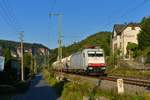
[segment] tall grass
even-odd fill
[[[118,95],[116,91],[112,90],[103,90],[97,86],[95,86],[89,82],[74,78],[75,81],[67,82],[63,82],[63,85],[61,82],[57,82],[57,80],[53,77],[55,76],[53,72],[49,72],[48,70],[43,70],[43,76],[47,81],[48,79],[49,84],[55,88],[56,90],[61,91],[60,93],[58,92],[56,93],[59,93],[61,97],[62,100],[83,100],[83,97],[89,97],[90,99],[91,100],[95,100],[96,98],[103,97],[107,99],[105,100],[150,100],[150,94],[146,93],[133,95],[127,94]]]
[[[94,98],[100,97],[100,96],[108,98],[108,100],[150,100],[150,98],[148,99],[145,98],[144,94],[139,94],[141,95],[137,94],[135,95],[123,94],[121,95],[117,94],[117,92],[113,90],[108,91],[99,89],[97,89],[95,93],[95,97]]]
[[[80,84],[72,82],[67,83],[64,87],[64,89],[62,93],[62,99],[65,100],[82,100],[83,96],[87,96],[86,97],[90,96],[90,95],[92,91],[92,90],[91,86],[92,88],[91,84],[87,83],[80,83]]]
[[[64,89],[62,93],[62,100],[83,100],[84,95],[85,97],[89,97],[90,99],[91,100],[96,100],[96,98],[98,98],[103,97],[107,99],[105,100],[150,100],[150,94],[137,94],[133,95],[127,94],[123,94],[121,95],[117,94],[117,92],[113,90],[108,90],[110,91],[100,89],[99,87],[94,87],[90,84],[86,82],[78,84],[73,82],[71,82],[67,83],[64,87]]]
[[[122,68],[118,68],[114,70],[110,73],[108,74],[110,75],[114,75],[125,76],[134,77],[145,78],[149,78],[150,76],[150,71],[149,70],[145,71],[139,71],[131,69]]]
[[[55,79],[54,74],[51,70],[50,73],[47,69],[43,69],[42,73],[45,80],[47,80],[50,85],[53,86],[56,84],[57,84],[57,80]]]

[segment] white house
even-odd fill
[[[137,36],[139,33],[141,29],[140,24],[136,23],[130,23],[128,24],[115,24],[113,29],[112,40],[112,50],[113,52],[118,49],[122,52],[121,53],[120,55],[124,57],[125,57],[125,56],[127,53],[127,48],[126,50],[128,43],[129,42],[138,44]]]

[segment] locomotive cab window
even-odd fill
[[[88,54],[88,57],[95,57],[95,54]]]
[[[88,57],[103,57],[103,53],[99,52],[88,52]]]
[[[96,57],[103,57],[103,53],[101,52],[96,52]]]
[[[96,57],[103,57],[103,54],[101,53],[97,54],[96,53]]]
[[[88,57],[94,57],[95,56],[95,52],[88,52]]]

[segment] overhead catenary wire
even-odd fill
[[[1,2],[0,4],[0,13],[2,14],[0,14],[3,20],[9,27],[15,31],[16,31],[16,27],[15,29],[14,25],[12,25],[12,23],[8,14],[2,4]]]
[[[21,29],[19,24],[16,23],[18,23],[17,20],[17,19],[14,13],[12,12],[14,12],[9,3],[7,0],[1,0],[0,3],[0,13],[2,14],[0,14],[4,22],[12,29],[16,32],[18,32],[16,33],[20,32]]]
[[[5,0],[6,1],[3,0],[1,1],[0,2],[0,14],[8,26],[14,30],[15,30],[15,32],[19,33],[19,31],[21,31],[19,28],[19,24],[17,24],[17,20],[15,16],[15,14],[13,14],[13,9],[8,7],[10,7],[11,6],[7,3],[9,2]],[[21,50],[21,80],[24,81],[24,73],[23,58],[23,32],[20,33],[20,37],[21,46],[20,44]]]
[[[138,9],[144,5],[148,2],[150,1],[148,0],[143,0],[142,2],[130,9],[126,10],[127,11],[122,14],[123,15],[117,16],[115,19],[112,15],[112,17],[109,17],[109,19],[112,18],[111,20],[107,20],[109,21],[103,26],[100,28],[105,28],[109,27],[109,25],[113,24],[116,20],[121,19],[127,17],[128,17],[132,14]],[[121,12],[120,11],[120,13],[121,13]]]
[[[134,7],[128,10],[120,16],[118,17],[121,18],[125,17],[129,15],[141,7],[146,4],[149,0],[143,0],[143,1]]]
[[[22,28],[19,22],[18,18],[17,18],[13,8],[12,7],[9,1],[8,0],[4,0],[4,4],[8,12],[9,12],[10,16],[12,19],[15,25],[17,26],[18,30],[22,30],[20,29]]]

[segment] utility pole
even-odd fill
[[[61,68],[62,66],[62,61],[61,63],[62,55],[62,25],[61,27],[62,23],[62,15],[64,14],[58,13],[51,13],[48,15],[53,16],[57,16],[58,18],[58,60],[60,64]],[[61,71],[62,73],[62,70]]]
[[[34,56],[34,73],[37,74],[37,67],[36,56]]]
[[[125,51],[124,48],[125,50],[124,46],[125,46],[124,42],[125,44],[124,37],[124,32],[123,34],[123,61],[125,58],[125,53],[124,53]]]
[[[33,60],[32,53],[32,49],[30,53],[31,58],[31,62],[30,69],[30,73],[32,76],[33,71],[32,73],[33,67]]]
[[[24,68],[23,61],[24,63],[23,54],[23,32],[20,33],[20,37],[21,49],[21,80],[24,81]]]

